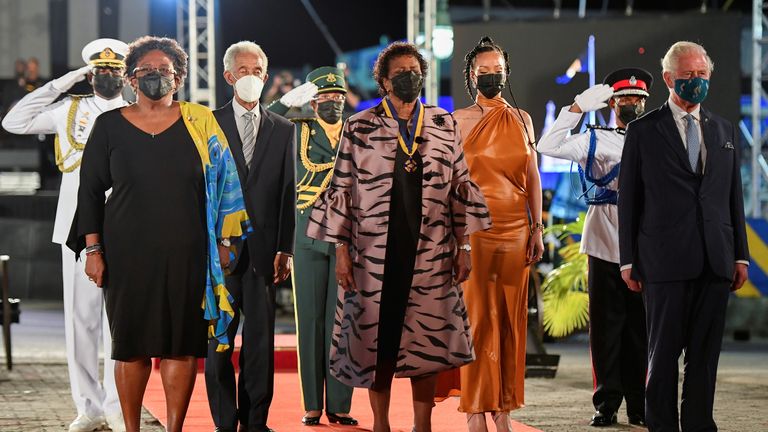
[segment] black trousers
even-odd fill
[[[643,290],[646,308],[649,343],[646,395],[646,421],[650,432],[678,432],[681,426],[684,432],[701,432],[716,431],[717,427],[712,416],[717,369],[724,328],[726,309],[730,291],[730,281],[714,275],[710,270],[706,269],[699,278],[685,281],[643,284]],[[678,359],[684,351],[684,373],[680,416],[678,421]]]
[[[589,271],[588,275],[590,326],[590,346],[594,384],[593,402],[595,409],[607,414],[615,413],[625,399],[627,414],[644,415],[645,382],[647,359],[647,344],[645,314],[642,295],[629,290],[622,278],[619,265],[589,255]]]
[[[216,352],[217,341],[209,341],[208,354],[205,366],[206,385],[211,413],[216,427],[237,430],[238,421],[247,431],[266,431],[268,412],[273,397],[274,373],[275,288],[270,278],[256,275],[244,252],[237,268],[232,275],[226,277],[226,285],[234,298],[235,317],[229,329],[229,335],[233,345],[226,352]],[[232,350],[241,314],[245,316],[242,334],[242,344],[239,361],[240,373],[236,388],[234,369],[231,360]]]

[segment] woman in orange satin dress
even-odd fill
[[[487,36],[466,57],[465,77],[467,89],[472,97],[472,88],[476,88],[478,93],[472,106],[458,110],[454,114],[460,128],[471,179],[478,184],[486,198],[492,221],[492,229],[470,235],[472,272],[464,289],[476,358],[474,362],[461,368],[461,398],[459,410],[466,413],[470,432],[486,431],[486,412],[490,412],[498,431],[511,431],[510,412],[524,406],[524,387],[529,265],[541,259],[543,249],[541,215],[542,195],[536,156],[533,146],[533,126],[529,115],[506,102],[500,94],[509,72],[507,54]]]

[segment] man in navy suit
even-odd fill
[[[235,317],[229,328],[229,338],[233,346],[241,311],[246,317],[243,326],[239,381],[236,392],[234,371],[231,361],[232,348],[217,353],[215,340],[210,343],[205,369],[207,391],[212,415],[217,431],[227,432],[244,431],[266,432],[268,411],[273,397],[274,372],[275,285],[287,279],[291,272],[295,224],[295,128],[291,122],[263,108],[259,101],[267,75],[267,57],[258,45],[248,40],[231,45],[224,55],[224,78],[234,89],[234,100],[213,112],[229,143],[237,166],[247,212],[253,229],[242,244],[237,244],[237,260],[230,263],[226,284],[234,299]]]
[[[619,206],[620,258],[623,278],[631,290],[643,293],[646,309],[648,340],[648,368],[646,384],[646,422],[651,432],[684,431],[716,431],[717,427],[712,416],[717,368],[729,293],[740,288],[746,279],[749,256],[746,237],[737,131],[733,124],[701,106],[708,92],[713,63],[702,46],[689,42],[676,42],[662,60],[664,81],[669,89],[669,100],[660,108],[629,124],[626,135],[620,177]],[[682,401],[678,419],[678,359],[685,352]]]

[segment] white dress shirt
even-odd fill
[[[77,144],[85,144],[97,117],[104,112],[128,105],[121,96],[108,100],[95,96],[81,98],[74,117],[74,125],[67,122],[73,100],[70,96],[55,102],[63,93],[53,87],[51,81],[22,98],[2,120],[2,126],[9,132],[16,134],[58,134],[62,155],[70,154],[63,162],[63,167],[71,167],[76,165],[82,157],[82,150],[73,149],[68,138],[70,132]],[[52,242],[64,245],[68,236],[77,205],[77,197],[80,176],[79,167],[69,172],[62,173],[62,177]]]
[[[619,263],[618,219],[617,205],[605,204],[603,205],[589,205],[587,213],[581,243],[580,252],[613,263]],[[583,114],[570,112],[568,107],[563,107],[549,132],[541,138],[537,146],[537,151],[544,155],[573,161],[585,168],[589,148],[590,132],[567,136],[568,132],[577,126],[581,120]],[[600,177],[606,175],[614,166],[620,162],[624,143],[624,136],[613,130],[595,129],[597,142],[592,169],[593,176]],[[607,189],[619,191],[618,176],[607,185]]]

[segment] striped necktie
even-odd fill
[[[243,116],[246,121],[243,134],[242,141],[243,154],[245,159],[246,165],[250,168],[251,161],[255,146],[255,131],[254,118],[255,116],[253,112],[246,112]]]
[[[700,141],[698,127],[695,119],[691,114],[687,114],[684,118],[687,120],[686,133],[686,142],[689,162],[692,170],[696,173],[698,168],[700,149]]]

